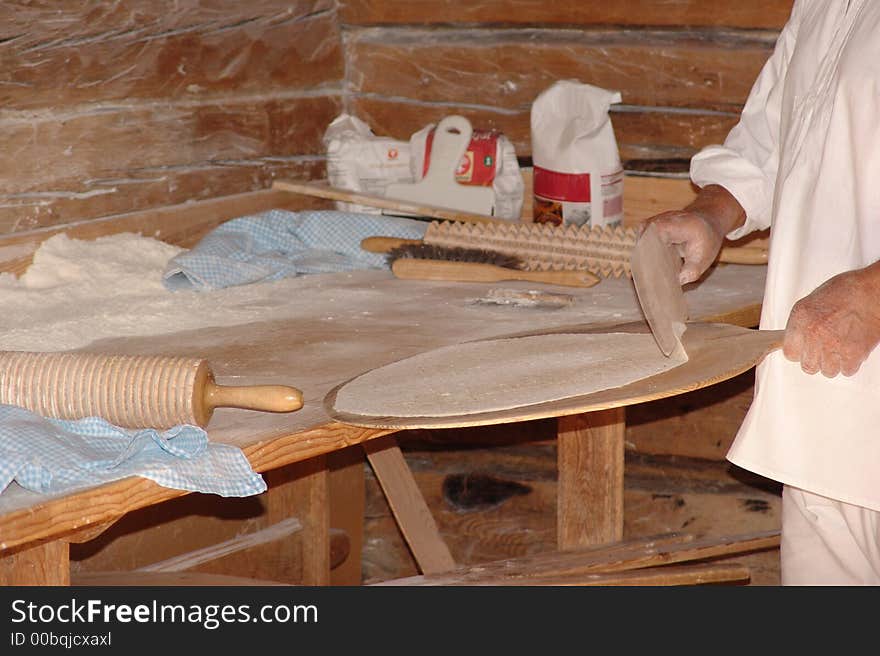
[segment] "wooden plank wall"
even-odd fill
[[[0,129],[0,235],[261,188],[277,176],[323,176],[324,165],[321,135],[342,107],[343,56],[335,0],[122,0],[110,3],[95,0],[73,3],[15,1],[0,3]]]
[[[529,156],[529,113],[533,98],[558,79],[573,79],[622,92],[623,104],[614,108],[612,120],[624,160],[687,159],[703,145],[720,142],[729,131],[791,8],[792,0],[726,0],[717,3],[700,0],[559,0],[550,3],[545,0],[342,0],[340,12],[344,39],[348,109],[368,122],[376,132],[402,138],[449,113],[462,113],[476,126],[501,129],[513,142],[519,156]]]

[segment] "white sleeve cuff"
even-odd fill
[[[710,184],[720,185],[733,195],[745,211],[746,219],[744,224],[726,235],[727,239],[733,240],[738,239],[751,232],[768,228],[771,222],[772,196],[772,186],[763,173],[761,169],[732,149],[722,146],[709,146],[692,158],[690,168],[691,181],[700,188]]]

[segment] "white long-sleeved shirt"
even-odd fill
[[[691,160],[691,179],[699,186],[718,183],[732,193],[746,211],[746,224],[727,236],[733,238],[771,225],[769,265],[760,328],[783,329],[795,302],[838,273],[864,267],[880,259],[880,3],[875,0],[796,0],[790,17],[751,92],[739,122],[722,145],[706,148]],[[829,379],[820,374],[810,376],[776,350],[757,369],[755,398],[727,458],[735,464],[766,477],[841,501],[880,510],[880,349],[874,351],[854,376]]]

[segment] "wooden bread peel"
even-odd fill
[[[296,388],[279,385],[253,386],[217,386],[208,363],[203,359],[165,356],[138,356],[83,353],[0,352],[0,403],[20,406],[47,417],[70,419],[98,416],[120,427],[165,429],[180,424],[192,424],[205,428],[217,407],[231,407],[272,412],[291,412],[302,408],[302,393]]]
[[[631,263],[632,279],[636,290],[639,303],[654,337],[662,353],[668,357],[676,350],[682,348],[681,337],[686,329],[687,309],[683,291],[678,278],[681,263],[669,247],[663,243],[654,224],[648,224],[632,251]]]
[[[759,331],[733,325],[697,322],[689,324],[682,338],[683,345],[688,355],[688,362],[662,373],[621,386],[586,394],[509,409],[452,416],[403,417],[353,414],[337,411],[334,404],[337,394],[350,380],[329,391],[324,400],[325,411],[334,419],[343,423],[372,428],[406,429],[427,428],[453,428],[523,421],[564,416],[609,409],[660,399],[700,389],[732,378],[750,369],[770,352],[782,346],[783,331]],[[547,334],[631,332],[650,333],[650,328],[644,321],[616,325],[575,325],[508,335],[497,339]]]

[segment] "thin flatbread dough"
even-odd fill
[[[578,396],[622,386],[675,368],[688,360],[682,348],[667,358],[661,352],[651,334],[602,333],[598,334],[552,334],[482,341],[444,347],[417,355],[368,372],[339,388],[334,405],[335,411],[364,416],[383,417],[445,417],[505,410]]]

